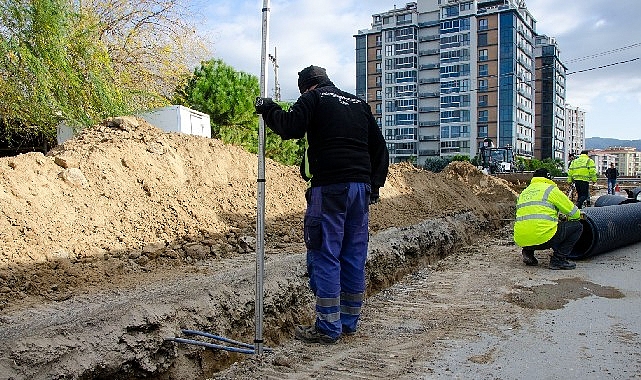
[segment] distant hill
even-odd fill
[[[622,140],[610,138],[592,137],[590,138],[586,138],[586,149],[605,149],[613,146],[636,147],[637,151],[641,151],[641,140]]]

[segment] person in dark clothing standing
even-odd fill
[[[618,171],[616,168],[614,163],[611,163],[609,168],[606,170],[605,174],[607,178],[608,184],[608,194],[610,194],[615,195],[615,191],[617,179],[619,175]]]
[[[308,147],[301,165],[301,174],[310,186],[306,192],[307,208],[304,220],[304,237],[307,250],[307,267],[310,287],[316,297],[316,320],[312,326],[295,326],[295,338],[306,342],[329,344],[334,343],[343,335],[350,335],[356,332],[365,292],[365,265],[368,247],[368,229],[369,205],[379,201],[379,190],[385,183],[388,171],[389,156],[385,141],[368,104],[360,98],[339,89],[330,81],[325,69],[317,66],[308,66],[298,73],[298,85],[301,95],[287,112],[269,98],[256,98],[256,113],[261,114],[267,126],[284,139],[290,139],[307,137]]]

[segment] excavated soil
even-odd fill
[[[87,129],[45,155],[32,153],[0,159],[0,371],[0,379],[58,379],[205,378],[242,359],[240,355],[167,341],[185,329],[208,331],[246,341],[254,339],[257,156],[214,139],[164,132],[138,118],[124,117],[107,120],[101,125]],[[371,297],[406,276],[435,263],[509,224],[517,194],[505,180],[483,174],[468,163],[451,163],[442,173],[434,174],[406,164],[392,165],[379,202],[370,209],[370,255],[367,268],[368,293]],[[290,341],[293,324],[312,321],[312,299],[306,284],[302,230],[305,183],[299,178],[298,169],[267,160],[265,208],[265,342],[273,347]]]

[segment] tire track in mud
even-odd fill
[[[309,345],[293,340],[278,348],[272,360],[253,360],[233,366],[228,370],[218,374],[213,379],[239,379],[262,378],[274,380],[279,379],[304,379],[317,378],[340,379],[412,379],[429,375],[432,369],[424,364],[433,361],[450,346],[453,339],[476,339],[487,333],[501,335],[501,331],[509,331],[519,327],[522,322],[517,315],[520,309],[505,300],[503,295],[510,291],[514,282],[509,272],[522,270],[510,243],[487,249],[486,242],[480,242],[448,257],[435,264],[406,276],[396,284],[368,298],[364,306],[360,328],[356,335],[343,338],[336,344],[331,346]],[[483,360],[492,360],[491,352]],[[495,270],[495,266],[502,267],[500,271]]]

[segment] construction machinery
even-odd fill
[[[495,147],[492,139],[486,138],[481,144],[479,151],[479,161],[482,165],[482,169],[492,174],[499,173],[514,172],[518,171],[514,156],[513,150],[511,146],[507,145],[503,147]]]

